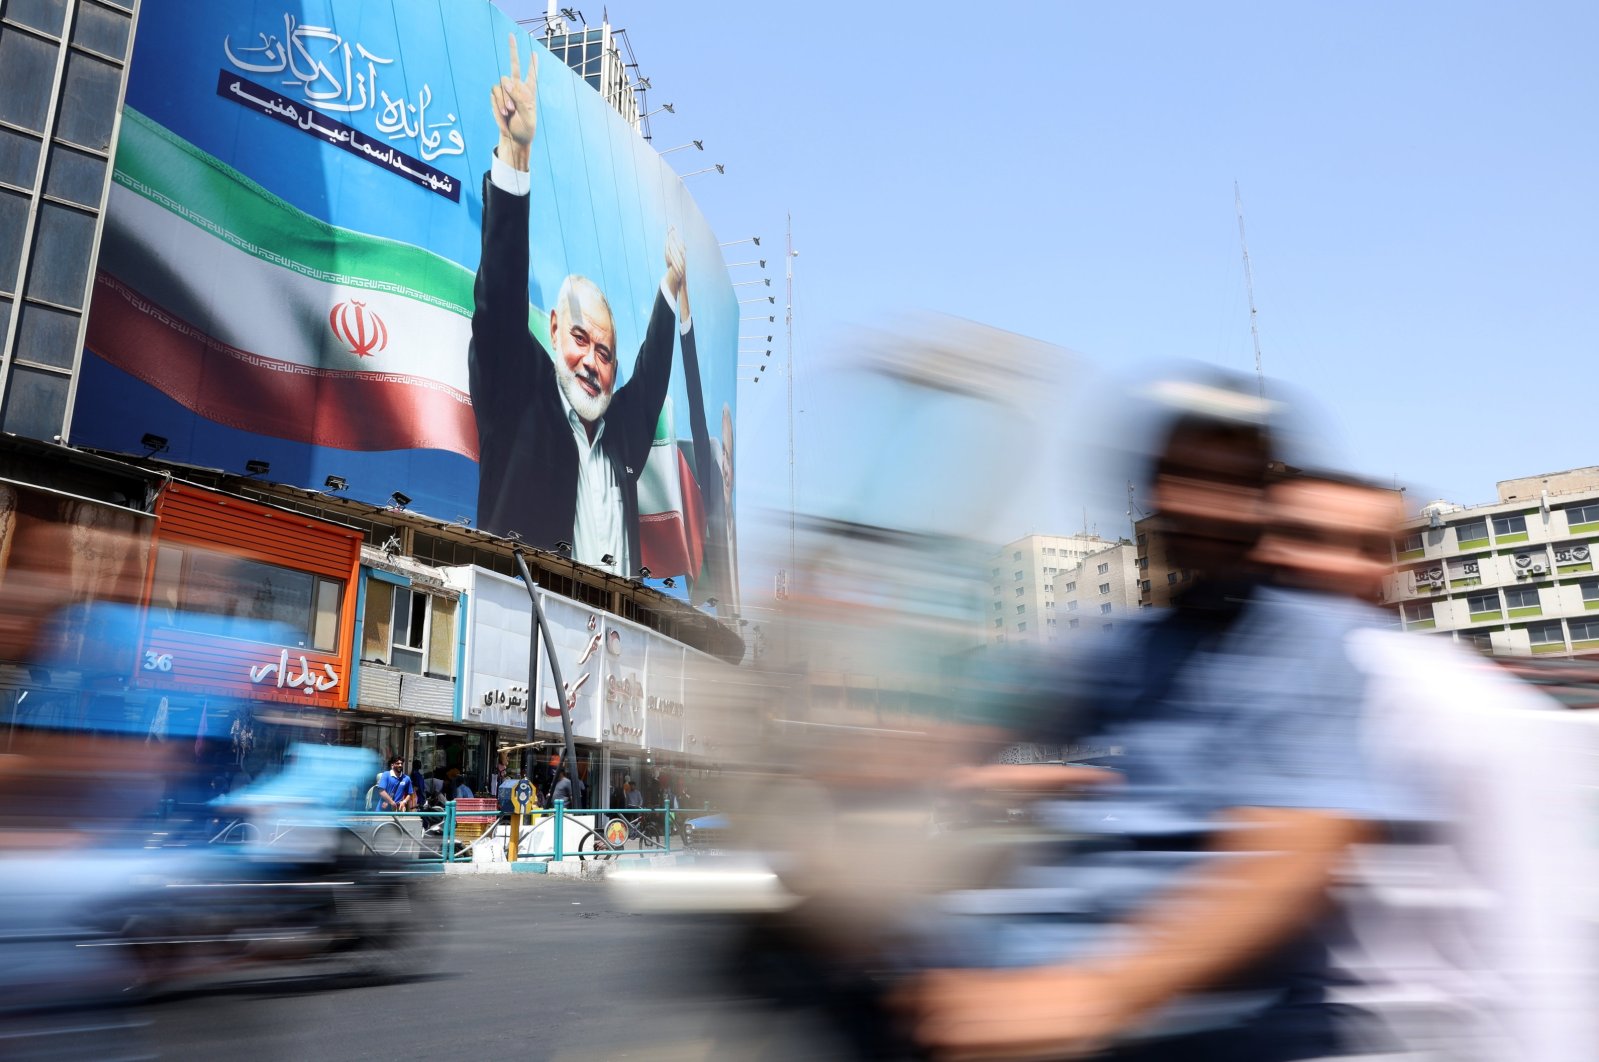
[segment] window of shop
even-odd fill
[[[158,548],[151,596],[152,611],[175,627],[202,630],[244,640],[261,641],[331,652],[338,647],[340,606],[344,589],[343,582],[226,553],[164,544]],[[217,616],[226,621],[218,628]]]
[[[390,758],[396,755],[404,756],[406,751],[405,724],[369,721],[349,716],[342,721],[344,725],[341,732],[341,744],[350,747],[366,748],[376,753],[383,766],[387,765]]]
[[[455,665],[457,599],[376,580],[368,580],[361,654],[361,660],[388,665],[409,673],[445,678],[454,677]]]
[[[421,760],[423,775],[429,778],[453,776],[457,785],[464,783],[476,794],[486,795],[493,762],[489,736],[485,734],[419,725],[414,734],[414,758]]]

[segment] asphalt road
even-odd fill
[[[436,882],[438,899],[450,918],[431,966],[398,983],[337,987],[290,984],[191,995],[144,1006],[140,1046],[159,1059],[291,1060],[400,1062],[476,1062],[483,1059],[617,1060],[786,1059],[835,1057],[835,1053],[808,1041],[805,1032],[733,999],[725,981],[711,981],[720,935],[716,925],[634,914],[618,908],[604,884],[536,875],[450,877]]]

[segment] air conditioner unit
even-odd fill
[[[1547,566],[1542,563],[1533,563],[1529,570],[1530,574],[1535,575],[1544,575],[1547,571]]]

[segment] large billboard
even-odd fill
[[[241,472],[249,460],[269,462],[268,479],[320,488],[329,475],[343,478],[351,495],[386,505],[397,491],[416,510],[553,549],[566,542],[577,559],[627,575],[678,576],[692,600],[736,600],[731,521],[738,308],[715,237],[678,177],[598,93],[486,1],[472,0],[144,0],[141,11],[72,431],[73,444],[138,453],[160,436],[174,460]]]

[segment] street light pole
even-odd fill
[[[793,248],[791,214],[785,214],[786,237],[785,320],[787,347],[787,394],[789,485],[790,503],[790,550],[788,580],[794,579],[797,562],[796,529],[797,517],[795,477],[794,351],[793,334],[793,260],[798,254]]]
[[[538,647],[541,639],[548,658],[560,711],[564,748],[563,761],[572,785],[573,801],[580,806],[583,797],[578,776],[572,723],[565,685],[563,681],[553,639],[537,591],[537,586],[519,548],[512,553],[530,597],[534,627],[530,637],[528,719],[526,726],[527,741],[532,742],[537,718],[539,696],[537,682]],[[529,753],[524,755],[524,768],[528,766]]]

